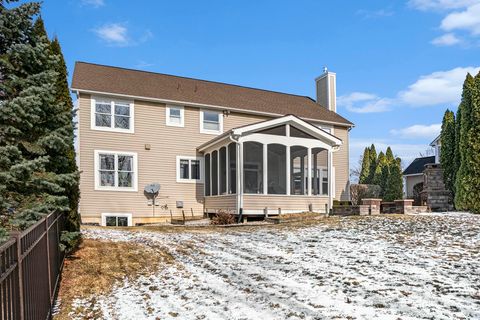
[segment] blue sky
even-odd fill
[[[55,1],[45,0],[42,13],[49,35],[59,37],[71,75],[77,60],[225,82],[315,97],[314,78],[320,75],[324,66],[337,73],[338,112],[357,125],[351,132],[351,166],[356,166],[364,147],[373,142],[379,150],[391,145],[395,154],[402,157],[405,165],[428,148],[428,144],[439,133],[442,116],[447,107],[456,110],[461,94],[461,86],[467,72],[478,72],[480,64],[480,0],[310,1],[141,1],[102,0]]]

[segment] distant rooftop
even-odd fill
[[[417,158],[404,170],[403,175],[408,175],[419,174],[423,173],[425,165],[433,163],[435,163],[435,156],[430,156],[426,157],[423,157]]]

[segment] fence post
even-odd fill
[[[21,239],[22,235],[21,232],[16,231],[18,232],[13,232],[9,233],[15,238],[17,247],[16,257],[17,261],[18,282],[19,302],[18,300],[19,306],[19,316],[20,316],[19,320],[25,320],[25,313],[24,298],[23,275],[23,266],[22,268],[23,263],[22,256]]]
[[[43,219],[45,219],[44,223],[45,225],[45,229],[46,249],[47,263],[48,283],[49,294],[50,308],[51,308],[52,295],[51,280],[51,270],[50,255],[50,251],[49,246],[50,248],[49,239],[49,231],[48,220],[49,215],[48,215]]]

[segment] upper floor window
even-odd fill
[[[95,150],[95,189],[100,190],[137,191],[137,154],[128,152],[106,151]]]
[[[123,101],[106,98],[92,98],[92,111],[91,128],[97,130],[134,133],[133,122],[134,111],[133,102]]]
[[[202,172],[203,158],[199,157],[177,156],[177,182],[199,182],[203,181]]]
[[[167,126],[171,126],[184,127],[184,107],[180,106],[175,106],[167,105],[166,110],[166,124]]]
[[[214,134],[218,134],[223,132],[223,118],[222,113],[214,111],[206,110],[201,110],[200,115],[200,132],[203,133]]]

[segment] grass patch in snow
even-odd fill
[[[156,272],[163,265],[173,264],[174,259],[166,249],[157,246],[153,247],[127,242],[100,241],[89,239],[85,239],[78,250],[70,257],[66,259],[59,294],[59,303],[58,311],[54,318],[58,320],[71,319],[73,314],[83,314],[89,318],[102,317],[94,307],[89,310],[88,305],[94,306],[97,302],[95,297],[108,295],[116,285],[122,284],[125,279],[134,280],[140,276]],[[80,297],[87,302],[80,305],[74,301]]]

